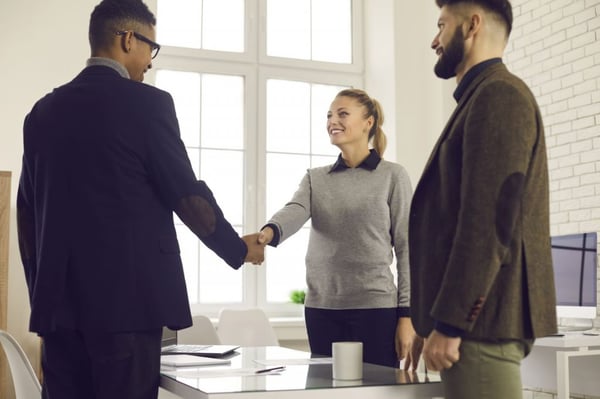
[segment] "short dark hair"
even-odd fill
[[[141,25],[156,26],[156,17],[141,0],[102,0],[94,9],[90,17],[89,32],[89,41],[92,52],[95,50],[108,48],[116,31],[123,30],[135,30],[137,25]]]
[[[505,23],[507,31],[507,36],[511,34],[513,19],[512,7],[509,0],[436,0],[436,4],[440,9],[444,6],[450,6],[464,4],[478,5],[486,10],[495,14]]]

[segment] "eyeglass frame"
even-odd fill
[[[135,31],[125,30],[123,31],[119,31],[115,32],[116,35],[121,36],[131,32],[135,38],[139,40],[144,42],[150,46],[151,50],[151,59],[155,59],[159,52],[161,48],[160,44],[159,44],[155,42],[143,35]]]

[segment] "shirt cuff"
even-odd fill
[[[265,227],[270,227],[273,231],[273,237],[271,241],[268,245],[273,247],[277,247],[278,243],[279,245],[280,237],[279,228],[273,223],[269,223],[267,224],[261,228],[261,232]]]
[[[397,317],[410,317],[410,307],[406,307],[402,306],[397,308]]]
[[[458,337],[462,337],[465,331],[461,329],[448,324],[444,323],[440,321],[435,321],[435,330],[436,330],[444,335],[454,338]]]

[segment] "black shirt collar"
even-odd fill
[[[370,153],[365,160],[358,165],[358,167],[369,170],[375,170],[381,160],[381,158],[378,154],[374,149],[370,149]],[[340,154],[336,162],[332,166],[329,173],[334,172],[342,171],[350,168],[345,162]]]
[[[494,64],[503,62],[501,58],[493,58],[482,62],[470,68],[464,76],[454,92],[453,95],[456,101],[459,102],[462,96],[472,81],[484,70],[488,67]]]

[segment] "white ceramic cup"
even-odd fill
[[[333,372],[333,379],[340,380],[358,380],[362,379],[363,363],[363,346],[362,342],[332,342]]]

